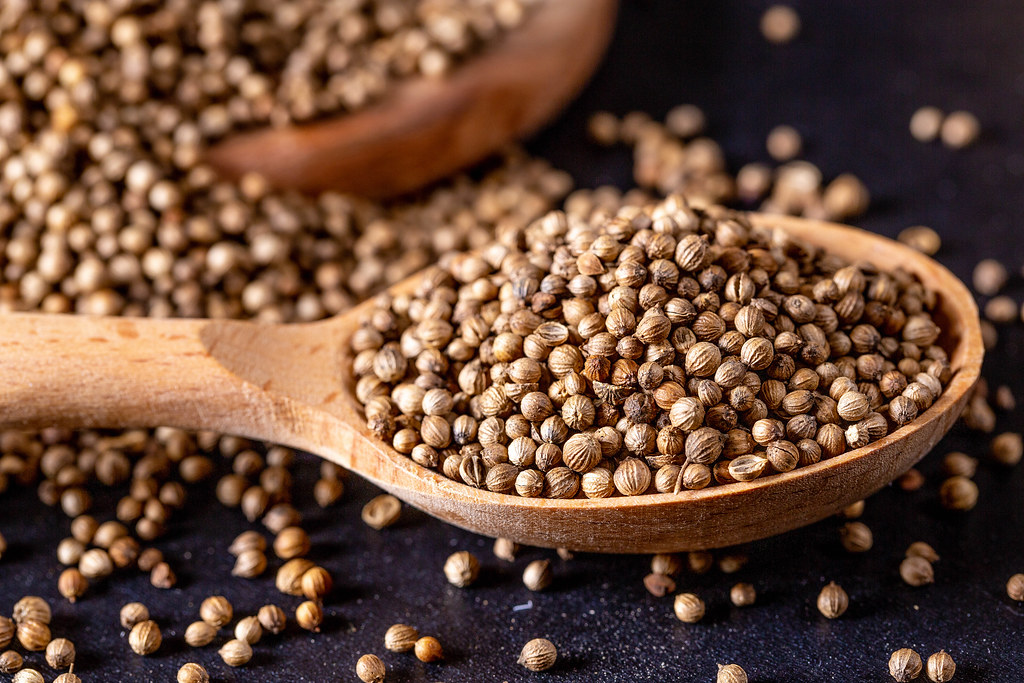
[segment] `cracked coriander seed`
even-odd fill
[[[835,619],[840,617],[848,609],[849,603],[848,593],[834,582],[830,582],[821,591],[817,599],[817,605],[818,609],[822,615],[829,619]]]
[[[205,622],[218,629],[228,624],[231,620],[233,616],[233,608],[229,601],[223,596],[211,596],[203,600],[199,609],[200,618]]]
[[[524,571],[523,576],[523,583],[530,591],[542,591],[549,587],[552,581],[551,561],[546,559],[531,562]]]
[[[189,625],[185,632],[184,638],[186,643],[192,647],[203,647],[211,643],[216,636],[217,630],[204,621],[196,621]]]
[[[218,651],[218,652],[225,664],[234,667],[242,666],[249,662],[254,654],[252,648],[247,642],[236,639],[232,639],[225,643]]]
[[[129,644],[132,650],[137,654],[144,656],[152,654],[158,650],[162,643],[162,635],[158,625],[153,620],[147,620],[138,623],[131,630],[129,634]]]
[[[477,579],[480,567],[477,558],[471,553],[467,551],[458,551],[447,558],[443,568],[444,573],[449,583],[457,587],[466,587],[470,585]]]
[[[946,651],[942,650],[940,652],[934,653],[927,659],[926,670],[928,678],[935,683],[947,683],[953,679],[956,669],[956,665],[952,657]]]
[[[364,523],[373,528],[379,530],[392,525],[398,520],[401,512],[401,502],[396,498],[388,494],[382,494],[372,499],[363,507],[361,515]]]
[[[683,593],[675,596],[673,607],[674,613],[679,620],[688,623],[697,623],[704,617],[706,608],[703,600],[693,593]]]
[[[257,617],[263,630],[269,633],[276,635],[282,632],[286,626],[287,620],[285,612],[279,607],[272,604],[262,606],[258,612]]]
[[[1012,600],[1019,601],[1024,601],[1024,574],[1019,573],[1011,576],[1006,585],[1006,590],[1007,594]]]
[[[735,606],[740,607],[748,606],[754,604],[756,600],[756,591],[752,584],[740,582],[734,585],[730,591],[730,597],[731,601]]]
[[[322,608],[319,603],[307,600],[299,605],[296,610],[296,621],[300,628],[313,632],[320,632],[320,627],[324,618],[324,614]]]
[[[419,634],[418,630],[411,626],[403,624],[395,624],[387,629],[384,638],[384,645],[387,650],[393,652],[405,652],[413,649],[417,640],[419,639]]]
[[[179,670],[176,677],[177,683],[210,683],[210,677],[205,668],[198,664],[189,662],[183,665]]]
[[[889,660],[889,672],[893,679],[901,683],[905,683],[917,678],[920,674],[922,669],[922,662],[920,656],[914,650],[907,648],[903,648],[893,652]]]
[[[518,658],[517,663],[526,668],[532,671],[543,671],[551,668],[555,663],[557,659],[557,650],[551,641],[543,638],[538,638],[529,641],[524,645]]]
[[[358,659],[355,669],[357,676],[365,683],[380,683],[385,679],[386,671],[385,665],[379,657],[373,654],[365,654]]]
[[[414,646],[414,655],[422,662],[429,663],[438,661],[443,658],[443,650],[441,644],[437,638],[430,636],[425,636],[418,639]]]
[[[53,640],[47,645],[45,653],[45,660],[50,667],[56,669],[62,669],[67,668],[73,664],[75,660],[76,653],[74,645],[70,640],[63,638],[58,638]]]
[[[905,583],[911,586],[918,587],[934,583],[934,571],[931,563],[922,557],[918,556],[909,556],[902,561],[899,568],[899,572],[902,579]]]
[[[716,683],[748,683],[748,677],[743,668],[736,664],[723,665],[719,664],[719,669],[717,675]]]

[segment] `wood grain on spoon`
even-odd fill
[[[529,135],[558,113],[584,85],[598,65],[610,38],[616,14],[617,0],[547,0],[532,10],[521,25],[441,79],[417,78],[398,83],[385,98],[363,110],[319,122],[289,128],[256,130],[232,136],[210,150],[208,160],[230,178],[252,171],[265,175],[273,185],[310,192],[333,190],[373,197],[387,197],[409,192],[480,161],[513,140]]]
[[[923,457],[957,421],[980,374],[983,350],[976,306],[968,289],[941,265],[901,244],[857,229],[801,219],[753,215],[755,225],[777,227],[853,261],[870,261],[883,269],[899,263],[939,295],[935,316],[944,329],[939,342],[947,349],[955,375],[942,395],[918,420],[867,446],[809,466],[752,481],[672,494],[568,500],[525,498],[471,488],[420,466],[375,438],[366,428],[354,395],[348,341],[371,302],[335,318],[317,323],[269,326],[237,321],[161,320],[31,315],[0,316],[0,427],[150,427],[163,425],[238,434],[307,450],[349,468],[409,503],[445,521],[486,535],[507,537],[529,545],[607,552],[655,552],[728,546],[780,533],[819,520],[880,489]],[[408,293],[418,284],[415,276],[394,288]]]

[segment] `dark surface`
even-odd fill
[[[220,509],[209,488],[192,496],[188,513],[176,518],[162,547],[181,577],[178,589],[158,592],[136,573],[108,580],[73,607],[57,596],[55,545],[69,530],[60,512],[42,507],[28,490],[0,497],[0,527],[13,547],[0,564],[0,615],[25,593],[45,594],[55,606],[54,632],[72,638],[79,648],[78,672],[85,681],[171,681],[182,662],[199,661],[220,681],[355,681],[353,667],[360,653],[381,653],[392,681],[714,681],[717,662],[739,662],[755,681],[887,681],[887,658],[896,647],[914,647],[923,657],[944,647],[957,660],[956,682],[1024,681],[1024,607],[1006,598],[1005,580],[1024,569],[1024,473],[984,464],[979,471],[980,503],[971,514],[949,514],[937,502],[939,456],[955,448],[982,456],[988,439],[960,432],[950,437],[921,465],[928,483],[914,494],[888,489],[869,500],[863,520],[875,531],[875,548],[857,557],[841,551],[835,519],[746,547],[752,561],[736,575],[681,576],[680,589],[697,591],[708,603],[708,616],[698,625],[682,624],[672,615],[671,598],[654,599],[641,586],[649,558],[585,556],[562,562],[552,551],[525,550],[513,566],[493,558],[490,540],[445,526],[407,508],[398,526],[376,533],[359,522],[359,509],[376,491],[354,479],[340,507],[321,512],[309,498],[316,459],[301,460],[296,491],[315,543],[314,557],[337,577],[324,634],[310,635],[296,631],[261,642],[249,667],[231,671],[210,648],[189,652],[181,636],[205,596],[218,592],[230,598],[239,617],[272,600],[292,611],[299,601],[274,591],[272,574],[251,582],[231,578],[227,546],[235,534],[249,527],[239,513]],[[944,236],[940,260],[964,278],[979,258],[998,255],[1014,272],[1024,258],[1024,239],[1018,238],[1024,198],[1024,6],[1017,2],[797,2],[804,28],[796,43],[779,47],[766,45],[756,26],[766,2],[625,1],[619,30],[605,67],[569,113],[530,147],[575,174],[582,186],[629,183],[629,154],[590,147],[582,133],[588,113],[600,108],[620,113],[639,108],[659,117],[678,102],[694,102],[708,113],[711,135],[722,142],[733,166],[766,158],[762,143],[771,126],[789,122],[804,134],[806,154],[829,178],[848,169],[866,181],[873,196],[872,210],[859,224],[890,236],[910,224],[930,224]],[[972,110],[984,124],[980,143],[960,152],[914,141],[906,130],[911,113],[923,104]],[[121,603],[143,600],[165,631],[160,653],[145,659],[132,654],[116,617]],[[382,650],[382,633],[398,621],[439,637],[448,653],[444,663],[432,665]],[[914,590],[901,582],[896,571],[906,545],[917,539],[931,542],[941,555],[934,586]],[[1021,329],[1004,329],[999,347],[985,362],[988,375],[1024,394],[1020,357]],[[448,552],[469,548],[482,560],[481,580],[469,590],[447,586],[440,569]],[[543,635],[558,645],[560,662],[547,674],[529,674],[514,663],[523,642]],[[837,580],[851,595],[850,611],[832,623],[816,613],[814,598],[827,580]],[[528,560],[552,557],[557,581],[547,593],[530,594],[518,579]],[[757,605],[739,610],[728,603],[729,587],[740,579],[758,589]],[[1000,429],[1020,429],[1018,417],[1000,416]],[[39,653],[28,657],[52,679]],[[1009,291],[1019,297],[1022,289],[1016,278]]]

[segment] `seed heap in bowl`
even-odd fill
[[[659,203],[591,214],[552,212],[521,230],[501,233],[497,243],[478,253],[449,256],[429,272],[413,296],[382,295],[351,340],[357,395],[372,431],[418,463],[472,486],[529,497],[601,497],[696,489],[784,472],[864,446],[913,420],[936,400],[952,373],[946,352],[935,343],[941,331],[930,315],[935,296],[902,268],[883,273],[867,263],[853,265],[778,231],[753,228],[743,214],[722,209],[694,210],[676,194]]]

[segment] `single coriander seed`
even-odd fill
[[[535,560],[528,565],[524,571],[523,576],[523,583],[530,591],[542,591],[549,587],[552,581],[551,561],[546,560]]]
[[[218,653],[226,664],[233,667],[237,667],[242,666],[250,661],[253,655],[252,647],[247,642],[236,639],[232,639],[225,643],[218,651]]]
[[[186,629],[184,637],[187,644],[192,647],[203,647],[211,643],[216,636],[217,630],[206,622],[202,621],[196,621],[189,625]]]
[[[644,577],[643,582],[646,589],[655,597],[663,597],[676,590],[676,582],[669,576],[662,574],[651,572]]]
[[[58,676],[54,679],[53,683],[82,683],[82,679],[75,674],[69,671]]]
[[[278,605],[269,604],[262,606],[258,612],[257,617],[263,630],[269,633],[276,635],[280,633],[284,630],[287,620],[286,614]]]
[[[518,658],[517,663],[532,671],[543,671],[551,668],[555,664],[557,657],[557,650],[551,641],[543,638],[538,638],[529,641],[525,644]]]
[[[675,596],[673,607],[674,612],[677,618],[682,621],[688,623],[698,623],[704,616],[706,608],[703,600],[693,593],[683,593]]]
[[[45,680],[41,674],[35,669],[22,669],[15,674],[12,680],[12,683],[45,683]]]
[[[817,599],[817,606],[822,615],[829,619],[835,619],[841,616],[848,609],[849,603],[848,593],[834,582],[830,582],[821,591]]]
[[[177,673],[177,683],[210,683],[210,677],[205,668],[198,664],[189,662],[183,665]]]
[[[0,616],[0,649],[8,646],[14,638],[16,630],[16,625],[14,621],[6,617]]]
[[[756,600],[756,591],[753,585],[741,582],[734,585],[730,591],[730,598],[733,604],[738,607],[753,605]]]
[[[899,572],[902,579],[905,583],[911,586],[918,587],[934,583],[934,571],[930,562],[922,557],[918,556],[909,556],[902,561],[899,568]]]
[[[43,598],[36,596],[25,596],[15,603],[12,610],[12,618],[15,623],[20,623],[27,620],[33,620],[47,625],[51,624],[52,614],[49,604]]]
[[[922,669],[922,662],[920,656],[914,650],[907,648],[903,648],[893,652],[889,660],[889,670],[891,677],[900,683],[905,683],[917,678],[920,674]]]
[[[40,651],[44,649],[51,640],[51,634],[48,625],[32,619],[26,619],[17,624],[17,638],[22,647],[29,651]]]
[[[373,654],[365,654],[359,658],[355,667],[357,676],[365,683],[381,683],[385,678],[386,671],[385,666],[381,659],[377,656]]]
[[[311,601],[305,601],[298,606],[296,610],[296,623],[304,630],[315,632],[320,632],[320,627],[324,618],[323,610],[319,603]]]
[[[405,652],[413,649],[419,637],[419,631],[411,626],[403,624],[395,624],[387,629],[384,638],[384,645],[387,650],[393,652]]]
[[[952,657],[946,651],[942,650],[940,652],[934,653],[927,659],[926,669],[928,678],[935,683],[947,683],[953,679],[956,669],[956,665]]]
[[[8,674],[12,674],[18,671],[23,666],[23,659],[20,654],[12,650],[8,650],[0,654],[0,673]]]
[[[303,595],[310,600],[319,601],[323,599],[331,590],[333,586],[333,579],[330,573],[324,568],[319,566],[315,566],[306,571],[301,578],[301,588]]]
[[[286,594],[299,596],[303,595],[302,586],[302,578],[304,574],[315,566],[314,563],[304,558],[295,558],[284,563],[279,569],[275,578],[275,584],[277,589],[281,592]]]
[[[200,607],[200,618],[205,622],[218,629],[228,624],[231,620],[233,616],[233,608],[229,601],[223,596],[210,596],[203,600]]]
[[[506,538],[497,538],[494,543],[493,548],[493,553],[498,558],[510,562],[514,561],[519,549],[519,545],[510,539]]]
[[[1019,601],[1024,601],[1024,574],[1020,573],[1011,576],[1006,585],[1006,590],[1007,594],[1012,600]]]
[[[74,645],[70,640],[63,638],[58,638],[53,640],[47,645],[45,653],[45,660],[50,667],[56,669],[62,669],[67,668],[73,664],[75,660],[76,653]]]
[[[74,603],[85,593],[88,588],[88,581],[76,567],[69,567],[61,573],[58,579],[58,589],[62,596],[66,598],[69,602]]]
[[[477,579],[479,572],[479,562],[473,554],[467,551],[459,551],[449,556],[444,565],[443,571],[449,583],[458,587],[466,587],[470,585]]]
[[[362,519],[364,523],[373,528],[379,530],[392,525],[398,520],[401,512],[401,502],[393,496],[386,494],[382,494],[370,500],[362,509]]]
[[[132,628],[129,634],[129,644],[132,650],[137,654],[144,656],[152,654],[158,650],[162,642],[162,635],[158,625],[153,620],[147,620],[138,623]]]
[[[425,636],[418,639],[414,646],[414,655],[421,661],[427,663],[436,662],[443,658],[443,650],[441,644],[437,638],[430,636]]]
[[[719,664],[719,668],[717,676],[716,683],[748,683],[748,676],[743,668],[736,664],[723,665]]]
[[[939,561],[940,557],[931,545],[922,541],[916,541],[909,545],[905,553],[905,557],[918,557],[922,558],[928,562],[933,563]]]
[[[873,535],[869,527],[865,524],[861,522],[850,522],[841,527],[840,532],[840,540],[842,545],[847,552],[854,553],[861,553],[870,550],[873,544]]]
[[[121,609],[119,617],[122,628],[126,629],[130,629],[139,623],[150,619],[150,614],[148,608],[141,603],[138,602],[126,603]]]
[[[234,635],[236,639],[244,641],[254,646],[262,637],[262,628],[256,616],[249,616],[241,619],[236,625],[234,631]]]

